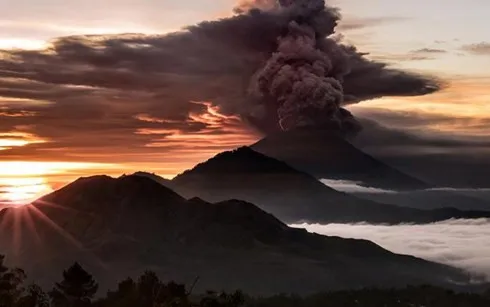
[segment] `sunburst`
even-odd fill
[[[0,195],[4,202],[10,203],[11,205],[18,206],[28,204],[43,195],[48,193],[52,191],[50,186],[45,179],[41,178],[0,178],[1,195]]]

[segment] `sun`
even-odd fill
[[[20,206],[28,204],[40,197],[52,191],[50,185],[42,178],[2,178],[0,181],[0,188],[1,186],[0,197],[4,203],[8,203],[15,206]]]

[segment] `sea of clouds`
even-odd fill
[[[344,180],[330,179],[321,179],[320,182],[338,191],[347,193],[356,194],[398,194],[402,192],[397,191],[378,188],[370,187],[363,186],[363,182],[359,181]],[[441,187],[436,188],[432,188],[420,191],[443,191],[447,192],[468,193],[476,192],[485,193],[490,193],[490,188],[459,188]]]
[[[411,255],[428,260],[445,264],[464,269],[470,272],[485,275],[490,282],[490,219],[465,220],[450,220],[431,224],[419,225],[410,225],[406,224],[390,226],[386,225],[373,225],[364,223],[354,224],[329,224],[325,225],[315,224],[299,224],[290,226],[298,228],[304,228],[311,232],[332,236],[337,236],[345,238],[367,239],[395,253]]]
[[[320,182],[338,191],[347,193],[351,193],[356,194],[356,193],[381,194],[396,194],[397,191],[388,190],[379,188],[369,187],[362,186],[363,183],[359,181],[342,180],[328,179],[321,179]]]

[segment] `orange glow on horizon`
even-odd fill
[[[1,198],[5,201],[15,206],[19,206],[28,204],[40,197],[53,191],[51,187],[44,178],[0,178]]]
[[[6,150],[15,147],[22,147],[31,144],[45,143],[46,141],[33,135],[29,133],[17,132],[11,132],[7,133],[0,133],[0,150]]]
[[[22,161],[0,161],[0,178],[5,176],[8,177],[15,177],[38,176],[53,175],[67,173],[70,171],[97,169],[116,169],[118,166],[111,164],[94,163],[74,162],[44,162]]]
[[[349,107],[356,115],[356,111],[363,112],[377,111],[388,112],[403,114],[408,118],[412,116],[429,119],[434,118],[446,118],[447,120],[440,122],[436,120],[432,122],[428,121],[425,126],[421,126],[421,129],[427,129],[438,132],[463,135],[484,136],[490,135],[490,129],[483,129],[485,126],[481,124],[490,120],[490,93],[488,89],[490,85],[490,79],[475,79],[471,80],[452,80],[449,86],[440,91],[430,95],[409,97],[385,97],[363,102]]]
[[[95,173],[104,173],[108,170],[117,168],[110,164],[87,163],[65,162],[43,162],[21,161],[0,161],[0,207],[5,206],[20,206],[28,204],[37,199],[49,193],[86,172]],[[52,177],[61,176],[56,183],[51,181]]]

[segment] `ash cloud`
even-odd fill
[[[223,116],[240,117],[242,121],[263,132],[268,133],[301,125],[324,125],[333,129],[358,130],[358,123],[343,106],[364,100],[389,95],[422,95],[439,90],[439,82],[431,78],[390,68],[384,63],[369,60],[353,46],[344,45],[332,36],[340,17],[337,9],[326,7],[324,1],[306,0],[273,2],[255,0],[241,6],[233,17],[192,25],[179,32],[163,35],[124,34],[120,35],[62,37],[54,40],[46,50],[0,50],[0,95],[2,101],[27,101],[15,114],[29,114],[34,116],[1,116],[0,131],[10,131],[36,123],[34,129],[39,136],[54,141],[39,147],[76,148],[114,144],[113,148],[125,148],[129,142],[136,147],[143,147],[154,140],[150,136],[133,134],[142,129],[177,130],[181,133],[206,131],[208,124],[189,120],[190,115],[201,112],[203,107],[195,102],[209,102]],[[135,118],[135,114],[145,114],[160,121],[144,122]],[[13,114],[9,109],[2,109],[4,115]],[[19,156],[24,149],[19,149],[11,156]]]

